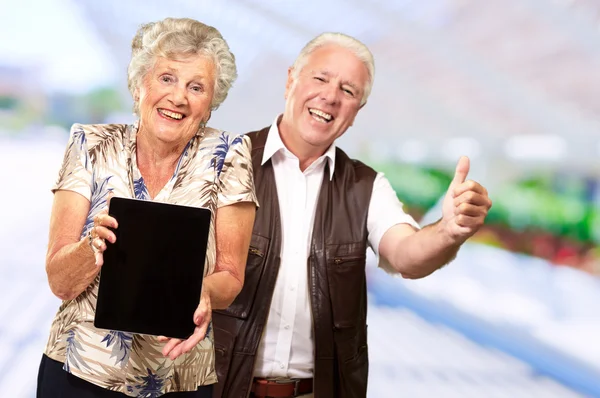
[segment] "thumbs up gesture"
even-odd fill
[[[465,155],[459,159],[456,169],[454,177],[450,184],[443,202],[441,225],[453,241],[461,244],[478,231],[483,224],[485,219],[492,204],[487,191],[483,186],[476,182],[471,180],[467,180],[467,176],[470,168],[470,161]]]

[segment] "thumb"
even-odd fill
[[[109,208],[111,200],[114,196],[114,192],[111,190],[110,190],[107,195],[106,207]]]
[[[469,158],[465,156],[461,156],[457,164],[454,177],[451,183],[451,186],[455,186],[464,182],[465,182],[470,169],[470,162]]]

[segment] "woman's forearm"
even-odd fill
[[[212,309],[225,309],[231,305],[243,287],[243,281],[236,277],[228,271],[219,271],[208,276],[204,279],[203,286],[203,290],[207,291],[211,299],[211,303]]]
[[[98,274],[100,267],[96,266],[94,254],[85,237],[77,242],[65,245],[57,251],[53,253],[48,253],[46,261],[46,270],[51,290],[56,296],[63,300],[70,300],[75,298],[87,288],[94,280]]]

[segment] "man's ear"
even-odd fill
[[[288,74],[285,92],[284,97],[287,101],[288,95],[292,87],[294,82],[294,78],[293,73],[294,73],[294,69],[293,67],[289,67],[288,70]]]

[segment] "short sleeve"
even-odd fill
[[[80,194],[89,200],[91,199],[92,183],[92,166],[87,146],[87,142],[83,127],[79,124],[74,124],[71,129],[70,136],[56,183],[52,187],[53,193],[58,190],[66,190],[75,192]]]
[[[258,207],[258,203],[255,192],[252,163],[251,158],[251,142],[249,136],[242,135],[228,137],[230,143],[219,178],[219,185],[218,202],[217,207],[221,207],[242,202],[254,202]]]
[[[390,271],[391,267],[384,259],[379,256],[379,243],[386,232],[392,227],[399,224],[408,224],[418,229],[420,228],[417,222],[408,214],[403,209],[403,204],[399,200],[396,194],[388,180],[383,173],[378,173],[375,179],[371,199],[369,206],[367,224],[369,244],[378,257],[378,263],[380,267]]]

